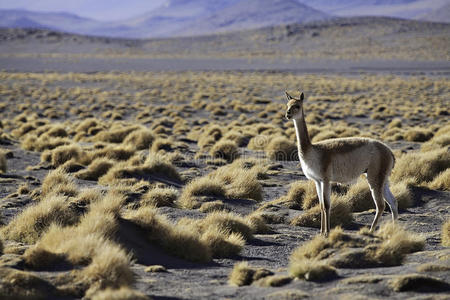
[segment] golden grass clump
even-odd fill
[[[123,145],[118,146],[114,146],[110,145],[112,146],[107,146],[101,149],[96,149],[91,155],[91,159],[95,160],[97,158],[105,158],[118,161],[123,161],[127,160],[133,156],[135,152],[135,150]]]
[[[42,300],[55,297],[57,292],[55,287],[47,281],[31,273],[10,268],[0,267],[0,299],[10,300],[14,299],[23,300],[31,299]]]
[[[422,250],[425,245],[425,241],[424,238],[416,234],[408,232],[398,225],[390,223],[387,223],[378,230],[375,235],[383,240],[381,244],[377,246],[375,250],[369,250],[370,257],[380,264],[389,266],[401,264],[406,254],[416,252]]]
[[[362,230],[359,234],[346,233],[339,227],[332,230],[327,239],[321,236],[317,236],[309,242],[299,247],[291,254],[290,265],[291,274],[304,278],[309,270],[316,265],[318,266],[318,275],[322,271],[330,276],[325,278],[333,278],[333,271],[330,271],[330,267],[339,268],[362,268],[400,265],[407,254],[422,250],[424,246],[424,238],[403,230],[400,226],[392,224],[386,224],[379,229],[374,235],[369,234]]]
[[[262,201],[262,187],[258,180],[258,170],[253,168],[249,169],[247,168],[243,168],[238,164],[231,164],[219,168],[213,172],[209,174],[210,177],[222,183],[226,191],[227,197],[233,198],[237,198],[252,199],[258,201]]]
[[[227,209],[224,203],[220,200],[215,200],[217,201],[206,202],[202,203],[200,207],[199,208],[200,211],[204,213],[207,213],[215,211],[227,210]]]
[[[326,281],[331,280],[337,277],[337,270],[333,267],[325,263],[325,262],[312,259],[304,259],[296,260],[291,258],[289,269],[290,274],[295,277],[309,281]]]
[[[214,158],[220,158],[225,160],[230,163],[240,156],[239,150],[238,147],[235,142],[227,140],[222,140],[214,144],[210,151],[210,155]]]
[[[331,225],[332,227],[340,225],[346,227],[352,223],[353,219],[351,208],[349,204],[345,201],[340,198],[331,200],[330,219]],[[320,206],[318,203],[317,205],[295,218],[291,221],[291,225],[298,226],[311,227],[320,228]]]
[[[106,158],[101,158],[101,157],[93,160],[86,169],[81,170],[74,174],[74,176],[80,179],[96,181],[102,176],[106,174],[109,170],[111,168],[116,164],[113,160]]]
[[[238,255],[243,248],[245,244],[245,240],[241,234],[228,231],[218,227],[209,227],[201,234],[201,239],[210,249],[213,257],[217,258],[221,258],[232,257]]]
[[[86,163],[88,158],[85,152],[81,148],[80,146],[73,144],[67,145],[60,146],[52,150],[51,151],[51,163],[53,167],[58,167],[71,160],[82,163]]]
[[[128,287],[121,287],[117,289],[114,289],[108,288],[95,293],[91,298],[91,300],[148,300],[152,299],[144,294],[143,294]]]
[[[438,135],[438,133],[436,133],[436,134],[433,138],[426,142],[421,145],[421,152],[435,150],[439,148],[445,148],[450,145],[450,133],[448,133],[444,135]]]
[[[408,130],[404,133],[404,136],[405,140],[413,142],[425,142],[429,140],[433,137],[433,133],[432,131],[428,129],[417,128],[413,128]]]
[[[447,169],[450,168],[450,152],[444,148],[426,152],[413,152],[402,155],[397,161],[391,177],[393,182],[397,182],[410,180],[417,184],[421,184],[428,185],[438,174]]]
[[[4,173],[7,172],[7,163],[6,154],[2,151],[0,151],[0,173]]]
[[[250,267],[246,261],[242,261],[234,265],[232,271],[229,276],[229,282],[231,285],[238,286],[250,285],[255,281],[268,276],[273,275],[273,272],[262,268],[256,268]]]
[[[175,167],[163,156],[156,154],[151,154],[142,165],[134,166],[126,163],[126,162],[116,165],[109,169],[105,175],[99,178],[99,184],[114,184],[123,180],[128,180],[137,181],[143,179],[148,180],[155,176],[156,177],[160,177],[180,182],[181,178]]]
[[[266,154],[270,159],[275,160],[287,161],[298,160],[298,154],[297,145],[283,136],[279,136],[270,140],[270,142],[263,148]]]
[[[155,139],[154,135],[151,130],[147,129],[140,129],[132,132],[124,139],[122,143],[126,146],[131,147],[136,150],[141,150],[148,149],[152,144]]]
[[[200,207],[200,203],[204,201],[204,197],[224,197],[226,193],[222,183],[215,179],[207,177],[201,177],[195,179],[187,184],[184,188],[180,197],[178,201],[179,206],[183,208],[187,208],[191,209]]]
[[[127,212],[124,217],[126,219],[134,223],[147,232],[146,238],[151,242],[153,242],[165,250],[172,255],[191,261],[200,262],[210,262],[212,254],[208,244],[200,238],[199,234],[190,230],[190,227],[181,226],[177,226],[171,223],[163,216],[159,215],[155,209],[147,207],[142,207],[137,210]]]
[[[389,281],[389,286],[396,292],[403,292],[410,291],[426,293],[444,292],[448,292],[450,289],[450,284],[445,281],[435,277],[425,275],[415,274],[407,274],[405,275],[400,275],[395,277]]]
[[[3,236],[7,239],[18,241],[31,244],[36,242],[44,231],[53,223],[65,226],[73,224],[78,220],[78,216],[74,210],[72,210],[66,197],[59,195],[49,195],[36,204],[28,207],[20,214],[15,217],[9,224],[1,229]]]
[[[50,150],[58,147],[64,145],[68,145],[72,143],[70,139],[66,138],[56,137],[51,137],[47,135],[42,135],[38,137],[32,134],[30,134],[23,139],[21,143],[21,147],[26,150],[32,151],[36,151],[41,152],[45,150]]]
[[[140,204],[141,206],[160,207],[166,206],[167,207],[173,207],[175,202],[178,197],[178,193],[176,189],[170,188],[161,188],[157,187],[150,190],[141,197]]]
[[[113,126],[107,131],[101,131],[98,133],[93,137],[93,141],[101,142],[114,143],[122,143],[127,136],[132,132],[141,129],[141,127],[139,126],[128,126],[116,125],[118,126]]]
[[[55,194],[69,196],[76,196],[78,192],[78,189],[72,177],[67,174],[63,168],[58,168],[48,173],[44,179],[42,185],[42,192],[41,196],[44,197],[52,193]]]
[[[441,238],[441,242],[443,246],[450,247],[450,218],[449,220],[445,220],[447,221],[443,224],[442,229]]]
[[[280,287],[290,283],[293,279],[292,277],[283,275],[269,275],[271,276],[264,277],[254,282],[253,284],[260,287]]]
[[[375,204],[368,184],[365,178],[360,177],[357,182],[350,187],[346,194],[338,196],[339,198],[348,203],[351,208],[352,212],[360,212],[375,208]],[[413,206],[413,196],[410,185],[405,182],[398,182],[391,186],[390,188],[397,201],[399,209],[405,209],[409,207]]]
[[[428,185],[429,188],[434,189],[450,191],[450,168],[448,168],[444,171],[443,171],[436,176]]]
[[[246,219],[238,215],[231,212],[215,211],[210,213],[203,219],[198,223],[200,230],[206,232],[207,228],[212,228],[229,233],[233,233],[242,235],[245,240],[250,240],[253,236],[253,231],[252,224]]]

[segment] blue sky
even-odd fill
[[[101,20],[117,20],[124,19],[144,13],[162,4],[165,0],[64,0],[0,0],[0,9],[25,9],[33,11],[43,11],[48,12],[63,11],[76,14],[80,16]]]

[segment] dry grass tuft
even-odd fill
[[[214,144],[210,151],[210,155],[214,158],[224,159],[225,160],[230,163],[240,156],[239,150],[237,145],[235,142],[227,140],[220,141]]]
[[[66,173],[64,168],[58,168],[48,173],[44,179],[42,185],[42,192],[41,196],[44,197],[50,194],[64,195],[71,197],[76,196],[78,192],[78,189],[72,177],[71,177]]]
[[[204,200],[205,197],[225,197],[226,192],[221,182],[213,178],[205,177],[201,177],[194,180],[187,184],[183,190],[180,198],[178,201],[179,206],[183,208],[187,208],[191,209],[200,207],[200,203]]]
[[[206,232],[208,228],[214,228],[217,230],[229,233],[233,233],[242,235],[245,240],[249,240],[253,238],[253,233],[252,224],[246,219],[235,214],[231,212],[218,211],[214,211],[208,215],[198,223],[200,230]]]
[[[441,238],[441,242],[443,246],[450,247],[450,219],[443,224],[442,229]]]
[[[448,168],[444,171],[443,171],[436,176],[433,180],[433,181],[428,184],[428,187],[432,189],[436,189],[441,190],[450,191],[450,168]]]
[[[201,238],[208,246],[211,250],[212,256],[217,258],[221,258],[232,257],[238,255],[243,248],[245,244],[245,240],[241,234],[228,231],[223,229],[219,227],[208,227],[202,234]]]
[[[438,278],[433,277],[424,275],[416,274],[407,274],[398,276],[389,281],[389,285],[394,291],[399,292],[403,292],[410,291],[430,293],[437,292],[448,292],[450,289],[450,284]]]
[[[141,197],[140,206],[159,207],[173,207],[175,202],[178,197],[178,193],[176,189],[170,188],[161,188],[157,187],[150,190],[145,194]]]
[[[338,198],[331,201],[330,218],[331,226],[341,226],[345,227],[350,225],[353,220],[351,209],[348,203],[340,198]],[[320,207],[321,206],[317,205],[312,208],[306,211],[302,214],[295,218],[291,221],[291,225],[309,227],[320,228]]]
[[[450,153],[447,149],[444,148],[426,152],[413,152],[402,155],[397,161],[391,177],[394,182],[409,181],[409,180],[417,184],[422,184],[427,185],[427,183],[433,180],[438,174],[447,169],[450,168]]]
[[[8,299],[26,300],[31,299],[42,300],[55,297],[56,291],[55,287],[48,282],[29,272],[26,272],[9,268],[0,267],[0,299]]]
[[[269,276],[273,274],[271,271],[260,268],[253,268],[248,265],[248,262],[243,261],[234,265],[232,271],[229,276],[229,282],[231,285],[240,286],[249,285],[253,282],[262,278]]]
[[[268,157],[273,160],[289,161],[298,160],[298,153],[297,146],[294,142],[287,139],[286,137],[281,136],[273,139],[265,146],[264,150],[267,156]]]
[[[135,152],[135,150],[123,145],[119,145],[121,146],[109,146],[99,149],[95,150],[91,155],[91,157],[94,161],[97,158],[105,158],[117,161],[123,161],[127,160],[133,156]]]
[[[172,255],[180,257],[187,260],[199,262],[209,262],[211,259],[211,251],[208,245],[199,237],[198,233],[190,231],[190,227],[181,226],[177,226],[169,222],[164,216],[158,215],[157,211],[154,209],[146,207],[142,207],[135,211],[129,211],[124,217],[144,229],[147,233],[147,239],[151,242],[155,243]]]
[[[148,149],[152,144],[155,139],[154,135],[151,130],[145,129],[140,129],[130,133],[123,141],[122,144],[125,146],[130,147],[136,150],[141,150]]]
[[[87,168],[88,169],[81,170],[78,172],[74,174],[74,176],[80,179],[96,181],[102,176],[106,174],[109,170],[109,169],[113,167],[115,163],[113,160],[106,158],[97,158],[91,162]]]
[[[77,222],[79,216],[77,214],[70,206],[66,197],[59,195],[50,195],[34,205],[27,207],[22,213],[18,215],[6,226],[1,229],[3,236],[7,239],[28,243],[35,243],[46,229],[52,224],[60,224],[63,226],[71,225]]]
[[[73,160],[76,162],[84,163],[87,162],[87,155],[83,151],[80,146],[73,144],[67,145],[60,146],[56,148],[51,151],[51,163],[53,167],[58,167],[71,160]]]
[[[290,274],[295,277],[309,281],[315,281],[319,282],[324,281],[328,281],[334,279],[338,276],[337,271],[334,267],[330,266],[323,262],[312,259],[304,259],[296,260],[291,258],[289,270]]]
[[[115,289],[107,288],[96,293],[89,299],[93,300],[150,300],[151,298],[143,294],[128,287],[121,287],[117,289]]]
[[[130,165],[126,163],[118,164],[110,169],[108,171],[105,175],[99,178],[99,184],[116,184],[122,180],[135,182],[142,179],[149,180],[153,177],[161,177],[180,182],[181,178],[176,169],[171,162],[161,155],[153,154],[147,158],[143,165],[136,166]]]
[[[252,199],[258,201],[262,201],[262,187],[258,180],[259,171],[255,168],[247,169],[249,168],[243,168],[238,164],[233,164],[225,166],[219,168],[215,171],[209,174],[212,179],[217,180],[222,183],[225,188],[227,197],[241,199]]]
[[[253,284],[257,286],[264,287],[280,287],[290,283],[293,279],[292,277],[283,275],[272,275],[270,276],[264,277],[254,282]]]
[[[449,272],[450,270],[450,266],[448,265],[437,264],[429,263],[425,263],[427,264],[422,264],[417,267],[416,270],[419,272]]]
[[[427,129],[418,128],[414,128],[406,131],[404,135],[405,140],[413,142],[425,142],[429,140],[433,137],[433,133],[431,130]]]
[[[217,211],[227,210],[227,209],[224,203],[220,200],[215,200],[217,201],[206,202],[202,203],[199,209],[201,212],[206,213]]]
[[[145,268],[145,272],[152,273],[167,272],[167,270],[164,266],[160,265],[152,265],[150,266],[149,266]]]

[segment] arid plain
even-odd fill
[[[379,299],[445,299],[450,291],[450,128],[449,115],[450,93],[450,25],[380,18],[357,18],[303,25],[296,25],[203,37],[160,40],[124,40],[72,35],[40,30],[0,30],[0,299],[305,299]],[[399,203],[399,222],[393,227],[388,207],[375,234],[368,231],[376,210],[364,177],[352,185],[333,185],[331,215],[332,231],[328,238],[319,236],[320,211],[313,183],[306,180],[298,161],[294,126],[284,118],[286,106],[285,90],[296,96],[300,88],[305,94],[304,112],[312,142],[341,137],[360,136],[381,139],[393,149],[397,162],[390,179],[393,192]]]

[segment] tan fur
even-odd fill
[[[394,155],[388,146],[377,140],[366,138],[343,138],[327,140],[312,144],[309,138],[303,110],[303,93],[298,100],[286,93],[288,100],[286,118],[294,121],[296,132],[300,161],[305,176],[315,182],[321,208],[321,233],[327,235],[329,231],[330,191],[330,182],[336,182],[345,183],[355,181],[361,174],[365,173],[377,208],[376,214],[370,230],[374,230],[385,207],[385,199],[391,207],[393,220],[397,219],[397,203],[389,189],[388,179],[395,162]]]

